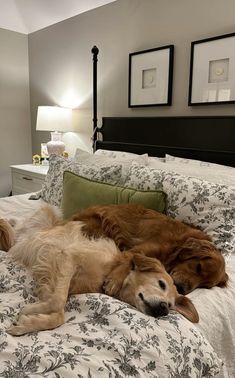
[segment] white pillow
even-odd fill
[[[145,165],[153,167],[158,167],[158,163],[160,162],[160,167],[162,162],[165,162],[165,157],[151,157],[147,155],[149,154],[140,154],[142,155],[127,152],[119,151],[107,150],[99,149],[94,153],[95,155],[111,157],[111,158],[123,160],[134,161],[142,165]]]
[[[125,187],[144,190],[151,190],[162,189],[167,195],[167,215],[171,216],[179,220],[196,226],[204,230],[207,234],[211,236],[215,244],[219,247],[225,256],[235,252],[235,188],[223,185],[213,183],[193,177],[184,176],[179,174],[142,166],[133,163],[127,179],[125,183]]]
[[[162,158],[158,157],[148,157],[148,162],[147,166],[153,168],[155,168],[164,169],[165,163],[165,157]]]
[[[164,168],[167,172],[174,172],[189,176],[205,179],[208,181],[224,185],[233,186],[235,187],[235,168],[227,166],[206,162],[176,157],[166,154],[165,156],[166,160]],[[159,166],[155,168],[160,168]]]
[[[185,158],[177,157],[170,155],[166,154],[165,156],[165,160],[166,162],[170,162],[186,164],[196,166],[208,167],[218,169],[223,169],[227,171],[233,170],[234,168],[229,166],[203,161],[198,160],[194,159],[189,159]]]
[[[102,149],[97,149],[99,150],[95,151],[94,155],[103,156],[121,161],[135,161],[138,163],[142,165],[147,165],[148,163],[148,154],[143,154],[141,155],[133,153],[121,151],[106,150]]]

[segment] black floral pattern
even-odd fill
[[[144,315],[128,305],[116,299],[100,294],[93,294],[70,296],[66,306],[66,320],[64,325],[52,331],[46,331],[18,337],[13,337],[7,334],[6,330],[12,322],[20,309],[25,304],[36,300],[34,283],[29,272],[12,262],[5,252],[0,251],[0,280],[1,284],[0,303],[0,377],[7,378],[27,378],[46,377],[61,378],[86,377],[119,378],[123,377],[164,378],[177,377],[181,378],[218,377],[222,366],[222,363],[208,342],[191,322],[173,312],[169,316],[157,319]]]

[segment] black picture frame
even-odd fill
[[[174,50],[174,45],[168,45],[160,47],[136,52],[129,54],[129,69],[128,92],[128,108],[160,106],[170,106],[172,103],[172,92],[173,72]]]
[[[190,70],[189,79],[188,106],[201,105],[235,104],[235,33],[230,33],[222,35],[191,42]]]

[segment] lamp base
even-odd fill
[[[62,155],[65,150],[65,145],[63,141],[62,140],[62,133],[57,131],[53,131],[55,132],[51,132],[51,141],[48,142],[47,145],[48,154],[51,155],[51,154]]]

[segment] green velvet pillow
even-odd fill
[[[63,181],[63,193],[62,208],[65,220],[77,212],[85,208],[96,205],[120,204],[133,203],[141,204],[148,208],[156,210],[159,212],[165,212],[166,204],[166,194],[159,190],[153,190],[145,191],[126,188],[119,186],[106,183],[103,183],[85,178],[68,171],[65,171]]]

